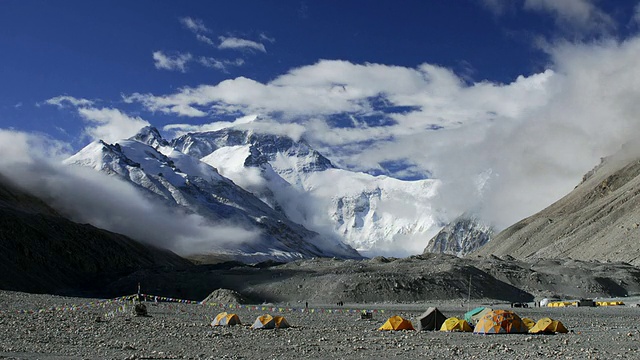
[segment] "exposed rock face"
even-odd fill
[[[570,193],[544,210],[513,225],[500,233],[491,241],[477,252],[481,255],[494,254],[499,256],[510,255],[520,259],[537,258],[569,258],[586,260],[623,261],[636,265],[640,265],[640,248],[637,240],[640,235],[640,175],[640,153],[635,151],[636,147],[629,146],[617,154],[603,160],[601,164],[584,176],[583,181]]]
[[[430,240],[429,245],[425,248],[424,253],[441,253],[459,256],[464,256],[478,249],[484,245],[489,241],[494,232],[491,226],[482,223],[476,218],[471,216],[463,215],[454,221],[445,226],[435,237]]]

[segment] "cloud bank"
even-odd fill
[[[171,250],[182,255],[208,252],[227,248],[231,244],[247,243],[256,240],[258,232],[228,224],[210,224],[198,215],[184,213],[147,198],[133,186],[116,178],[83,167],[63,166],[59,161],[69,154],[70,146],[42,136],[0,129],[0,150],[4,156],[0,158],[0,172],[5,176],[29,192],[43,199],[59,212],[80,223],[89,223],[95,226],[128,236],[146,243]]]
[[[99,108],[92,106],[96,103],[90,100],[66,96],[59,96],[46,100],[44,104],[54,105],[61,109],[65,108],[74,108],[85,123],[82,133],[91,140],[102,140],[111,143],[121,139],[128,138],[134,135],[142,128],[151,124],[149,122],[139,117],[131,117],[118,109],[112,108]]]
[[[599,162],[600,157],[613,153],[640,129],[637,122],[640,68],[636,60],[640,55],[640,38],[636,37],[621,42],[613,40],[590,43],[561,42],[548,47],[550,62],[546,71],[522,76],[507,84],[482,81],[470,83],[448,69],[430,64],[423,64],[414,68],[376,64],[356,64],[345,61],[323,60],[315,64],[293,69],[267,83],[240,77],[215,84],[184,88],[175,93],[162,95],[136,93],[126,97],[127,101],[140,103],[149,110],[188,116],[195,114],[191,109],[214,115],[247,114],[262,114],[261,119],[250,124],[257,127],[262,121],[279,122],[283,130],[303,128],[307,140],[336,163],[354,170],[378,171],[384,163],[404,163],[403,174],[416,177],[432,175],[444,182],[437,204],[454,215],[472,209],[499,227],[505,227],[543,208],[570,191],[586,172]],[[166,130],[188,129],[184,124]]]

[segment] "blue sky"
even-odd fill
[[[326,1],[49,1],[1,0],[0,5],[0,131],[37,137],[63,153],[76,151],[95,138],[113,142],[150,123],[169,137],[188,131],[213,130],[230,123],[305,138],[342,167],[408,179],[436,176],[455,194],[445,199],[449,207],[464,209],[482,202],[490,218],[505,217],[498,209],[528,204],[503,221],[540,209],[570,190],[587,170],[628,140],[637,123],[635,103],[640,13],[639,1],[588,0]],[[540,183],[548,184],[544,189],[522,193]]]
[[[294,68],[313,64],[322,59],[414,67],[426,62],[446,67],[470,81],[488,80],[507,84],[520,76],[542,71],[548,64],[548,56],[536,45],[540,38],[554,40],[562,36],[552,12],[528,10],[521,6],[494,5],[477,0],[443,1],[190,1],[68,1],[64,2],[5,0],[0,3],[0,45],[3,50],[1,61],[0,118],[3,127],[46,132],[56,137],[63,136],[58,128],[65,130],[70,138],[78,138],[83,123],[71,115],[49,107],[36,108],[35,104],[60,95],[101,100],[101,105],[122,108],[135,114],[141,110],[121,105],[121,94],[142,93],[169,93],[180,87],[211,84],[241,76],[265,83]],[[189,53],[193,59],[205,57],[228,63],[224,71],[202,65],[194,59],[186,63],[184,71],[158,69],[154,65],[153,52],[174,56]],[[613,1],[596,3],[616,18],[618,26],[617,36],[627,36],[634,1]],[[265,52],[248,47],[220,49],[221,37],[243,39],[263,45]],[[139,114],[159,127],[172,121],[157,114]],[[186,27],[183,19],[192,19],[204,27],[199,32]],[[213,44],[197,40],[198,35],[206,36]]]

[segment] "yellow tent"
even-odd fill
[[[474,329],[474,334],[496,334],[519,333],[527,333],[528,329],[527,327],[519,316],[512,312],[507,310],[495,310],[485,314],[477,323]]]
[[[466,320],[465,320],[454,317],[450,317],[445,320],[440,329],[440,331],[453,332],[469,332],[474,331]]]
[[[522,318],[522,321],[528,329],[530,329],[535,326],[536,322],[534,320],[524,317],[526,318]]]
[[[624,302],[620,301],[597,301],[596,304],[596,306],[623,306],[625,305]]]
[[[291,327],[283,316],[277,316],[273,317],[269,314],[265,314],[265,315],[257,317],[255,321],[251,327],[253,329],[269,329],[286,328]]]
[[[411,322],[411,321],[405,319],[399,316],[392,316],[377,330],[415,330]]]
[[[211,325],[214,326],[229,326],[234,325],[241,324],[239,317],[235,314],[229,314],[225,312],[223,312],[218,314],[212,322]]]
[[[568,333],[567,329],[561,322],[547,317],[548,318],[543,318],[538,321],[529,331],[529,333],[537,334],[538,333]]]

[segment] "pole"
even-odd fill
[[[471,286],[471,273],[469,276],[469,285],[468,296],[467,309],[467,313],[470,309],[470,302]]]

